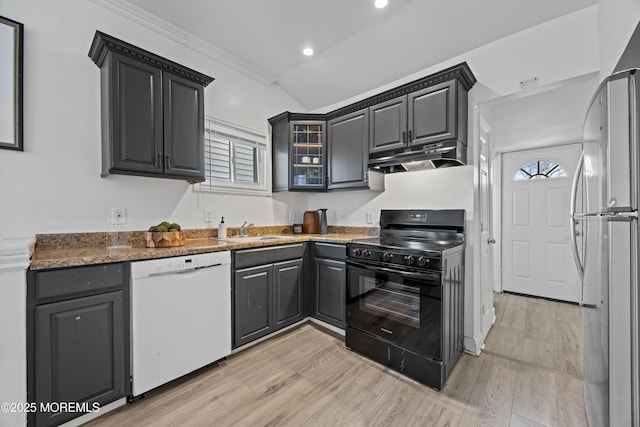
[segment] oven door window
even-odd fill
[[[430,357],[440,360],[441,330],[441,296],[440,277],[438,273],[420,275],[415,273],[405,273],[348,264],[348,277],[347,324],[351,326]]]

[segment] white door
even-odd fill
[[[479,174],[480,228],[480,248],[481,260],[480,267],[481,271],[482,307],[482,327],[483,337],[487,334],[489,329],[493,323],[495,314],[493,306],[493,291],[494,287],[493,262],[493,251],[495,241],[492,232],[492,215],[491,208],[492,204],[491,191],[491,165],[490,161],[491,145],[491,130],[484,118],[480,114],[479,119],[479,141],[480,145],[479,156]]]
[[[581,302],[581,283],[574,264],[570,240],[569,213],[572,177],[577,166],[581,150],[580,143],[561,146],[507,153],[502,156],[502,187],[503,191],[502,208],[502,256],[503,290],[573,302]]]

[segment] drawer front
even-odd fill
[[[303,258],[306,244],[304,243],[297,243],[278,246],[239,250],[235,251],[234,260],[235,258],[235,270],[249,267],[270,264],[277,262],[295,259]]]
[[[35,297],[36,301],[60,299],[82,295],[86,295],[104,291],[108,289],[114,289],[123,288],[125,283],[125,267],[124,263],[115,263],[113,264],[106,264],[45,271],[41,272],[35,272]]]
[[[317,243],[314,243],[315,247],[315,257],[320,258],[326,258],[344,261],[346,256],[346,245],[342,244],[332,244],[315,242]]]

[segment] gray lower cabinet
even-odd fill
[[[307,244],[296,244],[234,251],[233,316],[233,349],[241,346],[303,319],[306,315],[303,306],[303,260]]]
[[[276,329],[289,325],[303,318],[302,293],[303,295],[302,276],[302,271],[303,259],[285,262],[274,264],[273,300],[273,321]]]
[[[234,318],[235,322],[234,329],[234,348],[266,335],[272,332],[273,326],[271,306],[272,307],[273,265],[263,266],[235,272],[234,297]]]
[[[346,300],[346,267],[345,262],[346,250],[345,245],[339,244],[330,244],[317,242],[315,245],[315,291],[314,298],[315,302],[313,316],[318,319],[326,322],[340,328],[345,328],[346,316],[345,318]]]
[[[38,411],[29,415],[29,425],[42,426],[54,426],[78,417],[85,412],[95,409],[93,405],[102,406],[129,395],[128,298],[128,270],[126,264],[110,264],[106,265],[74,268],[29,273],[28,298],[28,401],[38,404]],[[81,410],[61,411],[60,404],[75,404]]]

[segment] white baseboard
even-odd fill
[[[483,328],[482,333],[482,343],[485,340],[491,328],[494,324],[496,320],[496,316],[495,307],[492,306],[490,310],[488,310],[487,314],[486,312],[482,321]],[[490,319],[490,321],[485,321],[485,319]]]
[[[464,339],[464,352],[472,355],[479,356],[481,351],[484,347],[484,343],[481,334],[477,334],[477,335],[473,337],[469,337],[465,336]]]

